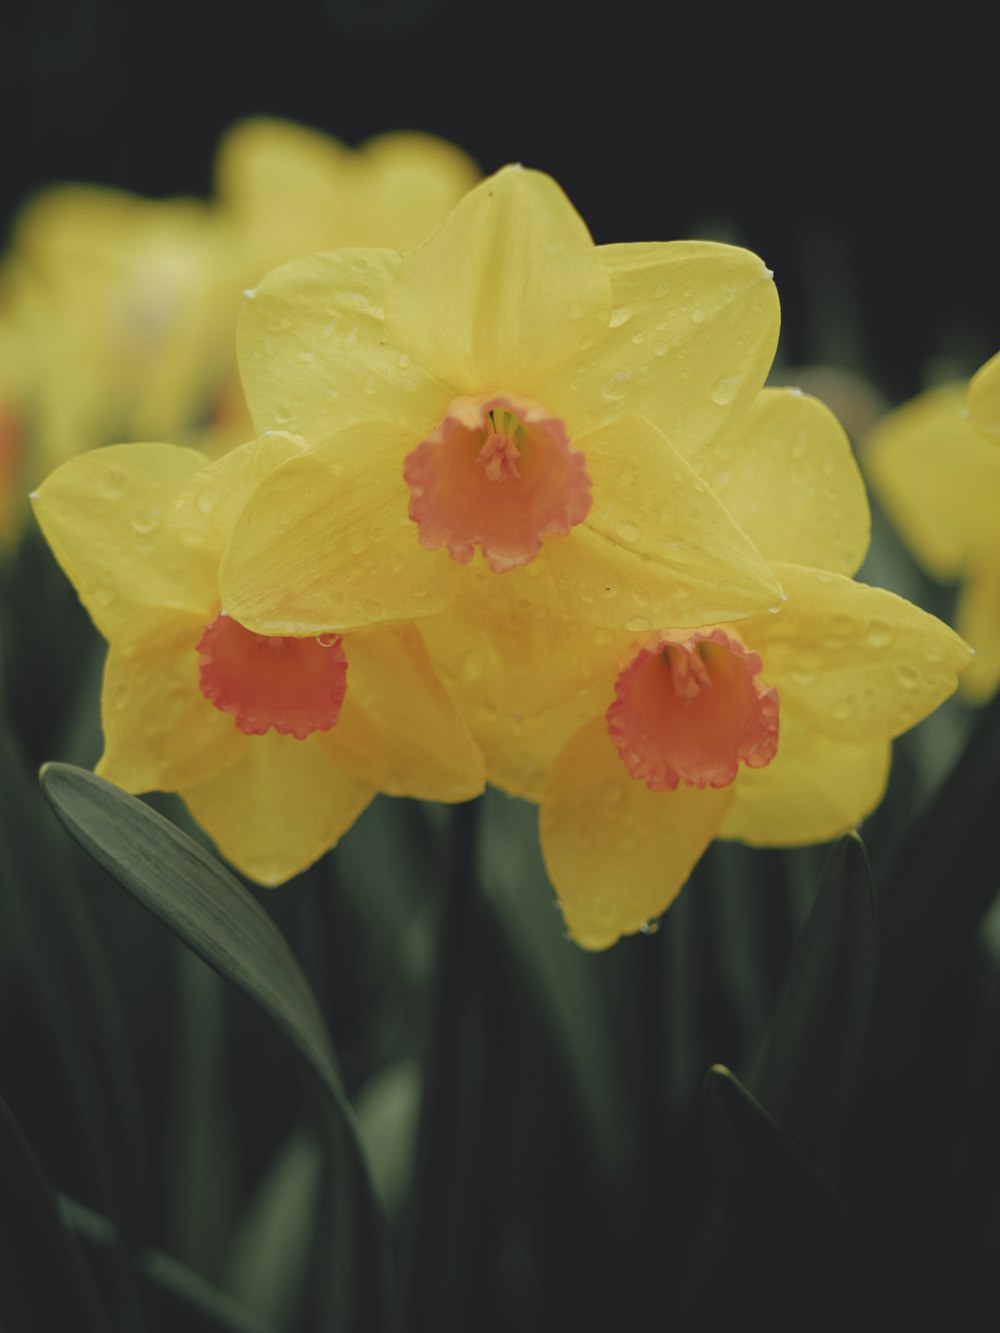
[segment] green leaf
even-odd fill
[[[110,1327],[91,1275],[72,1236],[65,1230],[59,1215],[56,1196],[6,1103],[0,1098],[0,1324],[7,1333],[29,1333],[33,1330],[78,1330],[82,1333],[109,1333]]]
[[[952,772],[917,817],[879,875],[879,908],[881,956],[877,1014],[880,1049],[898,1044],[902,1030],[922,1021],[922,1015],[950,973],[966,957],[986,913],[1000,890],[1000,769],[996,763],[1000,747],[1000,693],[980,717],[978,724]]]
[[[754,1210],[772,1219],[782,1215],[792,1225],[807,1218],[827,1218],[841,1211],[834,1190],[777,1121],[769,1114],[728,1068],[714,1064],[705,1078],[704,1095],[713,1142],[723,1180],[728,1189],[753,1205]]]
[[[708,1124],[722,1179],[725,1207],[714,1212],[694,1283],[695,1307],[710,1306],[710,1319],[701,1311],[697,1327],[728,1327],[749,1310],[764,1328],[847,1327],[846,1312],[837,1308],[838,1322],[829,1323],[832,1309],[844,1303],[844,1273],[856,1270],[859,1261],[840,1201],[829,1184],[780,1126],[726,1067],[717,1064],[709,1071],[703,1088]]]
[[[134,1255],[138,1269],[145,1281],[151,1304],[171,1320],[169,1327],[182,1327],[188,1333],[269,1333],[272,1325],[244,1307],[230,1295],[219,1290],[199,1275],[160,1250],[147,1246]],[[75,1234],[99,1251],[116,1248],[119,1244],[117,1229],[111,1221],[74,1200],[62,1195],[57,1202],[67,1235]]]
[[[250,893],[203,848],[143,803],[91,773],[62,764],[48,764],[41,770],[42,787],[53,809],[68,831],[116,880],[211,967],[256,1003],[285,1033],[320,1080],[332,1111],[331,1160],[337,1164],[335,1232],[331,1317],[377,1329],[385,1318],[389,1268],[385,1232],[353,1114],[342,1086],[330,1039],[312,991],[284,938]]]
[[[87,1184],[94,1200],[131,1237],[143,1236],[152,1226],[148,1159],[137,1081],[121,1003],[92,914],[79,865],[64,840],[54,836],[52,817],[4,719],[0,717],[0,908],[6,917],[3,933],[48,1030],[56,1058],[67,1079],[72,1098],[64,1112],[80,1146]],[[123,1261],[114,1275],[116,1316],[137,1328],[141,1327],[140,1295],[130,1268]],[[44,1070],[49,1052],[40,1049],[37,1063]]]
[[[783,984],[747,1084],[753,1093],[813,1162],[828,1154],[845,1114],[861,1066],[875,986],[877,963],[877,936],[874,888],[863,844],[855,833],[843,836],[830,853],[811,912],[796,942]]]

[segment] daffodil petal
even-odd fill
[[[305,635],[359,628],[378,623],[418,618],[441,611],[450,603],[461,567],[444,551],[430,552],[419,546],[416,526],[407,517],[409,496],[402,474],[402,461],[413,440],[405,430],[381,422],[346,430],[322,447],[294,458],[273,472],[251,497],[236,524],[219,573],[220,598],[227,613],[258,634]]]
[[[980,548],[995,538],[1000,500],[1000,453],[979,435],[965,416],[965,387],[953,384],[927,392],[888,415],[867,437],[862,456],[867,475],[885,509],[921,562],[937,579],[955,578]]]
[[[582,344],[601,335],[610,313],[610,284],[585,225],[557,184],[543,173],[510,166],[477,186],[458,203],[428,243],[405,257],[386,297],[386,325],[391,345],[413,353],[429,371],[460,385],[462,393],[500,387],[526,393],[551,368],[578,357]]]
[[[670,905],[717,830],[733,798],[732,788],[700,789],[681,785],[675,792],[654,792],[628,774],[607,732],[603,717],[584,727],[564,749],[551,770],[540,815],[541,844],[548,872],[556,891],[571,935],[583,947],[600,950],[659,916]]]
[[[539,803],[543,800],[549,773],[561,752],[578,731],[596,717],[602,716],[614,692],[609,681],[600,681],[584,692],[576,695],[557,707],[531,717],[510,717],[480,709],[469,716],[470,727],[486,758],[488,782],[513,796]]]
[[[401,262],[394,250],[342,249],[290,262],[272,272],[244,298],[237,336],[238,357],[248,405],[258,431],[287,430],[317,445],[337,431],[373,417],[409,425],[413,446],[438,422],[455,391],[434,379],[404,347],[390,339],[384,319],[385,296]]]
[[[698,456],[696,469],[769,562],[779,560],[852,575],[861,564],[870,540],[870,516],[864,485],[846,435],[831,411],[819,400],[792,389],[765,389],[757,397],[746,416],[715,438]]]
[[[534,716],[558,706],[600,678],[613,674],[630,637],[572,615],[555,587],[545,556],[527,566],[496,575],[482,565],[461,579],[454,604],[445,614],[421,621],[420,628],[435,665],[471,723],[477,717],[515,720]]]
[[[593,487],[593,505],[589,517],[567,537],[549,540],[543,547],[558,591],[575,614],[608,626],[639,632],[666,626],[695,626],[737,619],[760,612],[780,600],[781,587],[755,547],[691,467],[655,427],[641,418],[628,418],[603,426],[577,443],[585,453]]]
[[[596,252],[613,285],[611,322],[594,345],[544,378],[532,392],[565,419],[574,438],[624,414],[646,416],[665,432],[683,455],[693,454],[749,407],[765,381],[776,347],[780,317],[778,300],[771,274],[757,256],[741,248],[706,242],[676,242],[600,246]]]
[[[447,141],[426,134],[410,132],[393,132],[367,140],[352,159],[352,235],[344,238],[341,244],[387,245],[405,253],[426,240],[460,198],[478,182],[481,173],[466,154]]]
[[[67,462],[53,473],[32,497],[36,516],[48,543],[101,633],[109,640],[126,618],[139,607],[156,605],[199,611],[204,605],[206,585],[214,579],[214,564],[204,551],[179,545],[163,527],[163,517],[171,502],[204,465],[205,459],[195,451],[164,444],[117,445],[89,452]]]
[[[892,742],[848,743],[838,741],[799,722],[789,709],[782,708],[779,751],[767,766],[757,769],[743,768],[734,786],[734,798],[717,836],[739,840],[757,847],[787,847],[827,841],[856,826],[880,803],[888,779]]]
[[[967,397],[968,416],[973,426],[980,434],[993,443],[1000,443],[1000,353],[996,353],[973,377],[969,385]]]
[[[1000,684],[1000,533],[998,540],[970,570],[960,598],[957,614],[957,627],[975,652],[975,658],[961,679],[962,692],[976,702],[987,700]]]
[[[338,724],[323,739],[344,769],[361,781],[387,794],[450,802],[468,800],[481,793],[485,783],[484,757],[435,673],[417,629],[406,624],[353,632],[343,640],[348,662],[348,690]]]
[[[106,744],[97,772],[133,794],[154,790],[175,791],[211,778],[236,758],[243,740],[231,716],[216,709],[200,692],[198,643],[206,623],[206,615],[166,608],[143,608],[133,613],[118,629],[107,657],[102,690],[102,722]]]
[[[316,735],[303,740],[271,731],[263,736],[243,736],[239,759],[211,779],[180,792],[195,820],[208,832],[223,855],[248,878],[267,886],[277,886],[308,867],[339,840],[370,802],[374,792],[345,773]]]
[[[183,544],[195,548],[203,546],[221,557],[237,519],[254,491],[278,466],[306,452],[305,443],[298,437],[282,432],[268,432],[254,440],[236,447],[213,463],[207,462],[175,499],[165,517],[165,528]]]
[[[777,614],[759,617],[738,627],[748,645],[764,659],[760,678],[778,689],[783,709],[789,707],[805,724],[842,742],[865,743],[894,737],[919,722],[955,690],[958,676],[973,660],[969,646],[942,622],[892,593],[837,575],[793,565],[774,565],[788,599]]]

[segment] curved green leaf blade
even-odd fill
[[[200,1275],[158,1249],[146,1246],[134,1255],[139,1271],[146,1281],[153,1304],[175,1327],[180,1320],[186,1333],[271,1333],[272,1325],[244,1307],[229,1294],[215,1287]],[[120,1245],[117,1229],[111,1221],[67,1196],[60,1196],[58,1202],[63,1222],[68,1229],[98,1251],[112,1249]]]
[[[326,1090],[333,1115],[331,1130],[332,1159],[337,1171],[335,1236],[330,1237],[326,1256],[335,1251],[334,1279],[329,1289],[333,1308],[343,1317],[375,1330],[386,1316],[389,1264],[385,1231],[352,1110],[344,1092],[327,1029],[313,993],[284,937],[249,892],[210,854],[151,808],[92,773],[56,762],[42,767],[41,780],[46,797],[66,829],[122,886],[210,966],[263,1009],[299,1050]]]
[[[847,1110],[861,1065],[875,988],[878,948],[874,887],[863,843],[856,833],[843,836],[832,849],[823,872],[814,906],[796,942],[778,998],[747,1085],[757,1099],[773,1115],[810,1159],[817,1162],[828,1153]]]
[[[0,1098],[0,1325],[9,1333],[28,1333],[33,1329],[73,1329],[85,1333],[110,1333],[110,1327],[91,1275],[72,1236],[65,1230],[59,1215],[56,1195],[5,1102]]]

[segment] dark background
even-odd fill
[[[355,144],[385,129],[412,128],[435,132],[463,146],[488,172],[513,159],[547,170],[558,178],[600,241],[666,239],[699,233],[747,243],[775,270],[785,312],[783,352],[788,363],[833,356],[865,370],[894,401],[918,391],[934,359],[968,372],[1000,346],[995,72],[987,68],[990,43],[954,6],[937,11],[922,29],[910,17],[885,30],[839,6],[802,8],[794,22],[756,5],[740,12],[620,1],[591,9],[525,0],[490,6],[452,0],[290,0],[256,7],[183,0],[162,8],[115,0],[47,0],[7,11],[0,30],[4,170],[0,182],[0,226],[28,191],[59,179],[88,179],[155,195],[209,190],[214,143],[230,122],[261,112],[302,120]]]

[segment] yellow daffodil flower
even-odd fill
[[[480,177],[475,164],[455,146],[431,136],[417,133],[392,133],[373,138],[355,150],[316,130],[278,119],[256,118],[237,123],[222,138],[215,161],[215,195],[239,248],[244,288],[259,281],[272,267],[312,253],[344,246],[387,246],[404,253],[422,243]]]
[[[508,167],[465,196],[426,245],[402,257],[390,250],[342,249],[282,267],[249,293],[238,334],[241,371],[257,429],[291,429],[308,441],[311,451],[280,468],[256,494],[236,528],[221,575],[226,606],[259,633],[300,633],[427,616],[479,595],[484,571],[490,592],[520,575],[517,597],[526,616],[571,615],[611,628],[692,625],[750,615],[780,601],[780,588],[764,561],[699,474],[699,455],[746,414],[759,391],[773,354],[780,315],[771,275],[757,257],[740,249],[701,242],[597,246],[556,183],[541,173]]]
[[[603,703],[562,749],[550,768],[542,794],[540,822],[543,855],[572,936],[587,948],[603,948],[661,914],[670,905],[713,837],[734,838],[756,846],[789,846],[824,841],[857,824],[881,799],[888,772],[891,739],[931,712],[955,688],[956,676],[969,662],[969,649],[948,627],[893,594],[855,582],[840,574],[775,562],[787,599],[777,613],[695,631],[665,629],[635,645],[607,684]]]
[[[582,624],[571,637],[546,639],[509,604],[497,627],[470,599],[461,612],[422,622],[427,642],[487,759],[488,779],[515,795],[541,802],[542,848],[572,935],[587,947],[604,947],[664,911],[713,837],[729,837],[768,847],[823,841],[860,821],[880,801],[888,771],[891,738],[916,723],[946,697],[969,660],[968,648],[947,627],[892,594],[851,581],[869,543],[867,502],[848,442],[836,419],[820,402],[792,390],[764,390],[736,435],[720,437],[699,456],[703,477],[770,564],[788,599],[771,613],[696,629],[667,627],[640,635],[597,631]],[[530,708],[556,696],[562,682],[562,700],[532,714]]]
[[[548,615],[531,567],[493,579],[480,567],[447,613],[421,622],[425,639],[437,666],[486,755],[489,780],[512,793],[538,800],[542,775],[562,744],[593,710],[586,697],[573,700],[614,670],[630,638],[576,617]],[[817,400],[791,389],[766,389],[732,428],[724,430],[698,453],[700,477],[767,561],[781,558],[848,576],[856,572],[867,550],[870,533],[869,511],[863,483],[849,443],[834,415]]]
[[[863,456],[868,476],[884,507],[921,564],[935,579],[963,581],[955,625],[976,651],[976,659],[962,679],[963,690],[974,701],[989,698],[1000,682],[1000,451],[989,440],[989,423],[995,419],[1000,360],[996,357],[979,372],[968,389],[959,383],[930,390],[888,415],[867,437]]]
[[[33,486],[60,462],[116,438],[185,439],[217,455],[253,435],[236,372],[233,333],[243,291],[271,267],[316,249],[347,244],[390,245],[405,251],[424,239],[479,175],[468,157],[445,142],[419,134],[384,135],[353,151],[320,133],[284,121],[257,119],[235,125],[220,143],[216,173],[217,199],[210,203],[179,199],[155,201],[96,186],[58,186],[44,192],[21,209],[5,264],[11,317],[32,360],[31,457],[25,482]]]
[[[196,451],[159,444],[117,445],[81,456],[56,471],[32,498],[44,534],[109,646],[102,697],[105,750],[97,771],[129,792],[176,791],[234,866],[261,884],[278,884],[311,864],[346,831],[377,791],[447,801],[470,799],[483,788],[483,760],[431,667],[419,634],[409,626],[381,627],[349,635],[275,639],[252,634],[226,615],[220,602],[216,572],[233,524],[250,492],[272,470],[300,452],[303,443],[288,435],[272,434],[240,448],[210,466]]]

